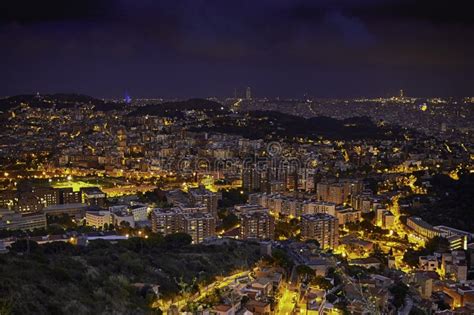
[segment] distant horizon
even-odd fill
[[[347,97],[337,96],[329,97],[312,95],[302,96],[262,96],[258,95],[251,98],[253,99],[269,99],[274,100],[279,98],[281,100],[302,100],[309,99],[332,100],[349,100],[365,98],[370,99],[400,97],[400,95],[395,94],[391,95],[387,94],[388,95],[376,95],[370,96],[366,95],[352,96]],[[224,99],[234,99],[235,97],[231,95],[226,96],[224,95],[219,96],[215,95],[201,96],[203,95],[187,96],[161,96],[157,95],[153,96],[135,96],[131,93],[127,93],[127,96],[130,97],[132,101],[135,100],[158,99],[169,100],[175,99],[179,100],[200,99],[207,99],[211,98]],[[33,92],[29,92],[10,95],[1,95],[0,99],[4,99],[17,96],[26,95],[34,95],[38,93],[41,95],[53,95],[57,94],[70,95],[79,95],[88,96],[96,99],[111,100],[123,100],[125,97],[125,93],[120,96],[99,96],[91,94],[79,92],[61,92],[63,91],[43,93],[38,91]],[[426,98],[457,99],[469,98],[474,97],[474,95],[448,96],[426,95],[421,96],[409,95],[408,96],[405,91],[403,98],[411,98],[422,99]],[[245,99],[245,95],[236,97],[238,99]]]

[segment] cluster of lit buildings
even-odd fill
[[[205,239],[213,237],[216,235],[216,218],[211,213],[205,212],[188,212],[184,209],[177,207],[176,208],[160,209],[153,209],[151,213],[151,223],[152,231],[163,235],[167,235],[177,233],[185,233],[190,235],[194,244],[203,242]]]
[[[3,208],[0,218],[0,225],[7,230],[29,230],[46,228],[46,216],[56,216],[67,215],[81,220],[86,214],[86,209],[92,207],[104,207],[106,203],[106,194],[96,187],[83,188],[78,191],[74,191],[70,188],[39,187],[34,186],[12,190],[5,190],[0,192],[0,207]]]
[[[0,230],[32,230],[37,229],[46,228],[47,222],[45,214],[41,213],[34,213],[22,214],[7,210],[0,210]]]
[[[153,232],[165,235],[182,232],[188,234],[192,237],[193,243],[201,243],[206,239],[214,237],[216,234],[218,200],[220,198],[219,194],[210,191],[201,186],[194,188],[190,188],[187,193],[180,190],[167,191],[166,198],[168,203],[172,204],[173,208],[156,208],[151,211],[151,226]]]
[[[462,249],[466,250],[468,242],[472,241],[472,233],[456,229],[446,226],[441,225],[439,226],[433,226],[419,217],[413,216],[408,218],[407,219],[407,226],[419,237],[427,240],[436,237],[442,237],[447,239],[452,250],[458,249]]]
[[[109,226],[114,226],[118,227],[125,226],[133,228],[138,227],[141,225],[147,225],[148,217],[148,205],[132,201],[129,205],[125,204],[111,206],[107,208],[101,208],[93,207],[87,210],[85,214],[85,221],[87,225],[92,226],[98,229],[105,229]]]
[[[330,202],[337,204],[342,204],[350,202],[350,196],[355,196],[363,191],[363,183],[360,181],[347,181],[342,181],[333,183],[325,182],[321,182],[317,184],[316,197],[319,200]]]
[[[233,236],[241,240],[275,240],[275,228],[279,221],[295,221],[302,241],[316,240],[322,249],[337,249],[340,243],[362,258],[350,259],[349,265],[378,269],[382,263],[376,257],[364,257],[374,251],[374,243],[355,234],[341,236],[348,224],[361,221],[364,214],[373,213],[375,224],[387,230],[403,229],[388,202],[411,172],[422,170],[451,170],[473,157],[468,143],[449,147],[445,140],[459,136],[467,140],[472,127],[467,123],[472,115],[467,105],[472,100],[454,104],[436,99],[419,101],[402,95],[398,98],[354,101],[354,110],[347,111],[347,103],[338,101],[298,101],[286,102],[252,99],[249,89],[247,97],[238,108],[274,110],[310,118],[322,114],[337,118],[345,118],[359,115],[373,117],[380,127],[392,122],[414,128],[436,137],[411,139],[409,134],[400,139],[329,140],[322,138],[295,138],[293,142],[270,143],[262,139],[250,139],[234,134],[195,131],[196,128],[214,126],[213,116],[201,110],[186,110],[178,117],[128,115],[132,109],[118,110],[109,115],[86,106],[55,111],[38,109],[23,105],[11,111],[0,141],[0,157],[18,156],[17,165],[42,157],[53,156],[43,167],[47,170],[89,171],[121,178],[132,179],[134,175],[151,183],[174,181],[180,189],[166,188],[166,202],[171,206],[155,208],[135,201],[122,204],[109,204],[106,193],[97,187],[81,188],[23,187],[21,177],[29,173],[8,171],[1,178],[6,189],[0,191],[0,229],[15,230],[29,230],[46,227],[47,217],[66,214],[95,228],[104,230],[111,226],[137,228],[150,225],[153,232],[162,234],[187,233],[195,244],[225,236],[227,231],[215,232],[219,225],[218,204],[221,194],[202,187],[189,188],[185,182],[198,182],[206,176],[212,180],[219,180],[250,193],[247,204],[233,206],[229,211],[239,219]],[[453,308],[473,304],[472,289],[467,282],[470,257],[465,255],[472,233],[445,226],[433,226],[419,217],[407,217],[406,228],[413,236],[425,240],[438,236],[448,239],[451,252],[419,257],[419,269],[410,281],[423,298],[430,299],[438,294]],[[245,309],[257,314],[270,312],[268,297],[280,289],[281,275],[274,271],[266,273],[260,270],[258,278],[234,283],[237,291],[250,297]],[[327,276],[327,268],[334,265],[327,259],[312,256],[317,250],[302,242],[295,242],[292,258],[313,269],[318,275]],[[382,307],[389,305],[389,287],[394,281],[379,274],[371,274],[369,278],[357,281],[374,296],[379,295]],[[229,121],[240,128],[257,123],[249,115],[236,111],[229,114]],[[344,287],[351,311],[364,313],[356,292]],[[231,303],[215,306],[215,314],[233,315],[238,307]],[[362,180],[370,177],[376,184],[370,190]],[[431,272],[436,272],[446,278],[433,280]],[[444,158],[447,149],[451,157]],[[302,296],[311,296],[311,292],[305,292]],[[417,117],[408,120],[399,117]]]

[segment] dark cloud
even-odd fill
[[[411,20],[426,21],[435,24],[466,24],[473,25],[474,23],[471,12],[472,8],[472,1],[468,0],[453,0],[449,1],[433,0],[383,0],[381,1],[369,1],[366,5],[358,6],[356,5],[347,10],[352,14],[368,19],[393,19],[401,21]]]
[[[467,9],[468,1],[452,1],[441,6],[437,1],[347,0],[260,0],[165,0],[68,0],[17,0],[0,3],[0,67],[4,70],[0,80],[0,94],[11,94],[36,90],[60,91],[67,90],[107,96],[118,95],[126,88],[136,95],[194,96],[225,95],[231,94],[235,86],[252,85],[259,95],[299,95],[305,92],[325,96],[379,95],[402,88],[415,94],[460,95],[469,94],[473,81],[473,24]]]
[[[12,23],[12,22],[25,24],[38,23],[49,21],[55,21],[59,20],[63,21],[74,20],[98,19],[109,15],[114,4],[113,0],[45,0],[38,1],[34,0],[8,0],[0,2],[0,21],[4,23]]]

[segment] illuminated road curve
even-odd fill
[[[283,293],[280,299],[279,300],[278,306],[276,312],[277,315],[289,315],[293,312],[295,305],[294,301],[297,299],[297,293],[290,290],[287,285],[286,285],[284,289],[283,288]]]

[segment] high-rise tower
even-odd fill
[[[248,100],[252,99],[251,93],[251,89],[252,88],[248,87],[246,89],[246,99]]]

